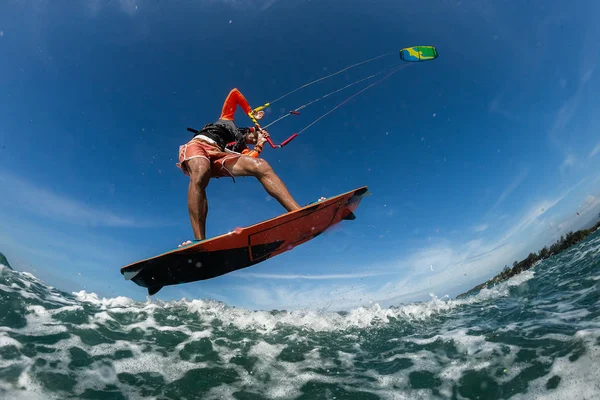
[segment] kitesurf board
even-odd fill
[[[287,251],[318,236],[327,229],[343,220],[355,219],[354,212],[363,197],[369,194],[368,189],[364,186],[328,199],[310,204],[302,208],[256,224],[245,228],[238,228],[231,232],[174,250],[122,267],[121,272],[127,280],[131,280],[139,286],[147,288],[149,295],[155,294],[164,286],[191,282],[213,278],[254,265]]]

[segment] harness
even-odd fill
[[[194,136],[201,134],[206,136],[215,141],[222,151],[227,149],[238,152],[242,150],[245,146],[245,136],[247,129],[243,129],[237,128],[233,122],[228,120],[219,120],[214,123],[206,124],[201,130],[194,133]]]

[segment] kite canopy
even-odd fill
[[[438,53],[435,47],[431,46],[415,46],[411,47],[408,47],[400,50],[400,58],[405,61],[410,62],[418,62],[432,60],[438,57]]]

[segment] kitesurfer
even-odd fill
[[[265,160],[258,157],[269,134],[266,130],[254,127],[244,128],[238,128],[234,121],[234,115],[238,105],[247,113],[259,121],[264,115],[263,111],[254,112],[243,95],[238,89],[234,88],[230,92],[223,105],[221,116],[216,122],[205,125],[191,140],[179,148],[179,161],[176,165],[190,178],[188,190],[188,209],[195,241],[205,240],[206,236],[205,230],[208,207],[205,190],[211,178],[232,177],[253,176],[257,178],[269,195],[274,198],[289,212],[300,208],[284,184]],[[187,245],[194,242],[188,240],[179,246]],[[253,145],[253,150],[248,149],[247,144]]]

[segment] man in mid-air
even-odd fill
[[[190,141],[179,148],[179,161],[177,165],[190,179],[188,190],[188,209],[195,240],[182,243],[179,247],[191,244],[206,239],[206,220],[208,207],[205,190],[211,178],[230,177],[251,176],[256,177],[268,193],[273,197],[289,212],[300,208],[284,184],[265,160],[258,158],[268,135],[268,131],[252,127],[248,128],[238,128],[234,122],[234,115],[238,105],[243,109],[246,114],[252,113],[255,119],[260,120],[264,115],[263,111],[254,112],[244,97],[238,89],[233,88],[225,100],[220,118],[214,123],[205,125]],[[252,150],[248,149],[247,144],[254,145]]]

